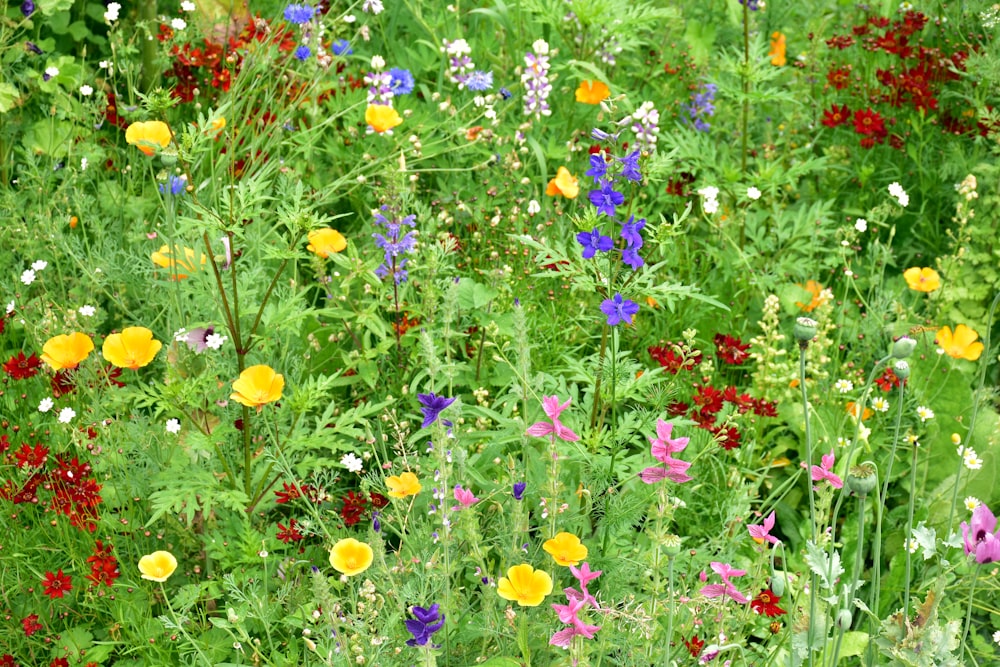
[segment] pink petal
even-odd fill
[[[649,467],[638,473],[642,481],[647,484],[653,484],[668,478],[669,476],[669,471],[662,467]]]
[[[574,442],[579,440],[581,438],[576,433],[556,420],[555,419],[554,426],[556,436],[567,442]]]
[[[553,634],[550,640],[549,644],[568,649],[571,644],[573,637],[577,634],[576,629],[572,626],[570,626]]]
[[[537,422],[528,428],[526,433],[529,435],[539,437],[546,436],[556,431],[552,424],[545,422]]]
[[[768,517],[766,517],[763,523],[763,527],[766,533],[769,533],[775,524],[775,513],[773,510]]]
[[[700,591],[701,594],[707,597],[711,598],[724,596],[727,591],[727,587],[722,584],[711,584],[703,587]]]
[[[822,468],[828,471],[831,470],[835,462],[835,457],[834,452],[832,449],[829,454],[821,456]]]
[[[658,439],[664,441],[668,441],[672,433],[673,424],[658,418],[656,428]]]
[[[567,399],[565,403],[560,404],[558,397],[553,395],[551,396],[543,397],[542,403],[545,414],[552,420],[557,420],[562,412],[569,406],[571,399]]]

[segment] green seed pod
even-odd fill
[[[159,154],[161,162],[164,166],[171,167],[176,165],[178,157],[176,150],[164,150]]]
[[[860,496],[865,496],[873,491],[878,485],[877,467],[870,460],[850,468],[846,480],[849,489]]]
[[[910,375],[910,367],[908,363],[903,360],[898,360],[894,365],[893,369],[896,376],[902,380],[906,380]]]
[[[801,343],[805,343],[810,341],[816,336],[818,323],[813,319],[805,317],[798,317],[796,321],[793,332],[795,339]]]
[[[783,597],[785,593],[787,581],[784,574],[774,571],[771,576],[770,585],[771,590],[777,597]]]
[[[915,340],[907,336],[903,336],[896,340],[893,344],[891,352],[892,357],[899,359],[904,359],[911,356],[917,344]]]
[[[663,547],[664,551],[668,557],[672,558],[678,555],[681,549],[681,537],[671,534],[664,537],[663,542]]]

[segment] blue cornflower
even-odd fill
[[[431,640],[431,636],[443,627],[445,620],[445,614],[439,614],[439,604],[435,603],[429,608],[414,606],[411,611],[416,618],[406,620],[405,625],[408,632],[413,635],[412,639],[406,641],[407,646],[424,646]]]
[[[315,13],[315,9],[311,6],[307,5],[291,4],[284,9],[284,18],[291,23],[300,25],[309,22],[313,17]]]
[[[590,155],[590,162],[591,168],[586,171],[584,175],[594,177],[595,183],[599,184],[601,180],[605,178],[607,171],[607,163],[603,156],[601,153]]]
[[[389,70],[390,81],[389,85],[394,96],[410,94],[414,89],[415,83],[414,78],[409,70],[398,68],[393,68]]]
[[[607,299],[603,301],[600,307],[602,312],[607,316],[607,324],[614,327],[623,321],[631,325],[633,316],[639,312],[639,306],[635,302],[623,298],[620,293],[616,293],[612,299]]]
[[[180,176],[171,175],[169,178],[168,183],[161,183],[159,186],[159,191],[164,194],[168,193],[175,196],[185,193],[187,182],[185,178]]]
[[[589,259],[593,257],[597,251],[604,252],[608,252],[613,248],[614,244],[613,240],[608,236],[601,235],[599,228],[595,228],[589,232],[584,231],[577,234],[576,239],[584,248],[582,255],[584,259]]]
[[[598,210],[598,214],[604,214],[613,217],[615,214],[615,207],[624,203],[624,195],[614,190],[612,181],[600,181],[600,189],[591,191],[588,196],[590,201]]]
[[[424,419],[421,428],[427,428],[437,420],[441,412],[453,403],[457,399],[438,396],[432,392],[428,394],[418,394],[418,400],[422,406],[420,411],[424,414]]]
[[[627,179],[634,182],[640,182],[642,178],[638,163],[640,152],[638,149],[621,158],[617,158],[622,164],[623,168],[622,175]]]
[[[334,55],[339,56],[353,54],[353,50],[347,40],[339,39],[332,42],[331,49]]]
[[[493,73],[479,70],[475,70],[466,77],[465,84],[466,88],[475,92],[481,92],[490,90],[493,86]]]
[[[308,59],[312,54],[311,48],[306,45],[300,45],[295,49],[294,53],[294,57],[300,61],[304,61]]]

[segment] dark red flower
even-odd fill
[[[651,357],[670,373],[676,375],[679,371],[692,369],[700,363],[702,358],[702,353],[697,350],[688,349],[686,345],[672,343],[662,346],[651,346],[646,349]]]
[[[690,407],[688,403],[677,401],[675,401],[670,403],[667,407],[668,414],[672,416],[679,416],[687,413]]]
[[[22,626],[25,634],[28,638],[43,628],[43,627],[38,621],[39,617],[38,614],[32,614],[22,619]]]
[[[47,572],[42,581],[45,595],[49,596],[51,599],[62,598],[64,594],[72,589],[71,576],[65,575],[60,568],[57,573]]]
[[[0,436],[0,453],[6,452],[10,447],[10,442],[8,437],[5,433]],[[0,667],[3,667],[1,663]]]
[[[731,365],[741,365],[749,356],[746,351],[751,347],[749,343],[744,344],[741,340],[733,336],[717,333],[714,337],[714,343],[716,347],[716,353],[718,358],[725,363]]]
[[[50,663],[49,667],[70,667],[67,659],[63,657],[59,658],[53,659]]]
[[[773,617],[788,613],[783,609],[778,606],[781,597],[776,595],[769,588],[761,591],[750,603],[753,610],[768,617]]]
[[[319,501],[318,495],[315,488],[308,484],[294,485],[282,482],[283,490],[274,492],[277,497],[276,504],[285,504],[297,499],[303,497],[314,503]]]
[[[771,402],[764,399],[753,399],[753,411],[756,415],[764,417],[777,417],[776,402]]]
[[[735,406],[740,414],[744,414],[752,409],[754,404],[754,400],[748,393],[739,393],[736,387],[728,386],[723,391],[723,400]]]
[[[845,49],[853,45],[855,41],[853,37],[849,35],[837,35],[826,41],[826,45],[831,48],[835,48],[841,50]]]
[[[735,426],[730,426],[726,427],[714,427],[708,429],[712,434],[719,446],[728,451],[739,447],[741,443],[741,434]]]
[[[850,83],[851,66],[849,65],[837,68],[833,68],[828,72],[827,77],[828,83],[837,90],[841,90],[847,87]]]
[[[26,358],[22,351],[16,356],[12,356],[9,361],[3,364],[3,370],[11,377],[16,380],[26,379],[32,377],[38,373],[38,369],[42,363],[41,359],[33,353]]]
[[[74,375],[75,369],[64,369],[55,373],[51,379],[50,385],[53,393],[54,398],[58,398],[73,391],[75,387]]]
[[[95,546],[94,555],[87,558],[87,562],[91,564],[91,574],[86,577],[92,582],[90,586],[95,587],[102,583],[109,587],[111,587],[115,579],[119,578],[120,574],[117,560],[113,553],[113,544],[104,545],[101,540],[97,540]]]
[[[711,414],[719,413],[723,406],[723,393],[708,384],[703,386],[696,386],[696,392],[692,399],[693,404],[699,407],[701,411]]]
[[[2,656],[0,656],[0,667],[19,667],[14,658],[11,654],[5,654]],[[2,332],[2,326],[0,326],[0,332]],[[2,323],[2,318],[0,318],[0,323]]]
[[[373,507],[377,509],[381,509],[389,504],[389,499],[381,494],[376,492],[370,492],[370,500]]]
[[[697,658],[705,644],[704,640],[700,640],[696,634],[689,640],[685,639],[683,641],[691,656]]]
[[[868,136],[885,134],[884,121],[880,114],[869,107],[863,111],[858,109],[854,114],[854,126],[857,133]]]
[[[277,524],[280,530],[277,534],[277,539],[286,544],[299,541],[305,538],[305,537],[298,529],[296,525],[297,523],[296,519],[291,518],[287,527],[280,522]]]
[[[353,491],[349,491],[346,496],[342,499],[343,505],[340,514],[346,526],[353,526],[360,522],[365,513],[367,502],[366,497],[355,494]]]
[[[881,376],[875,379],[875,384],[884,392],[889,392],[900,385],[900,380],[894,372],[892,368],[887,367]]]
[[[838,108],[836,104],[833,104],[830,109],[825,111],[821,123],[830,128],[834,128],[840,125],[850,122],[851,113],[849,109],[846,105],[842,105]]]
[[[33,448],[28,443],[24,443],[14,455],[17,462],[17,467],[22,469],[26,467],[35,468],[41,468],[46,463],[49,451],[47,447],[38,442]]]

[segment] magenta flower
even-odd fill
[[[462,508],[468,508],[473,504],[479,501],[478,499],[471,490],[465,490],[461,485],[457,485],[454,489],[454,499],[459,502]],[[459,509],[459,507],[457,506],[452,509]]]
[[[739,592],[731,582],[729,578],[747,575],[747,571],[734,569],[731,565],[718,562],[711,562],[710,566],[722,579],[723,583],[719,584],[710,584],[703,587],[699,592],[709,598],[722,597],[728,597],[741,604],[746,604],[751,600]]]
[[[821,457],[821,466],[812,466],[811,471],[811,476],[813,481],[827,480],[833,488],[839,489],[843,487],[842,479],[831,471],[835,461],[835,456],[832,448],[830,453]]]
[[[587,584],[599,576],[602,571],[592,572],[588,563],[584,562],[580,568],[570,567],[571,572],[580,582],[582,592],[572,588],[564,589],[568,604],[562,605],[554,604],[550,605],[556,612],[560,621],[570,625],[553,634],[549,644],[568,649],[574,637],[581,636],[587,639],[592,639],[596,632],[600,630],[600,626],[587,624],[579,618],[578,614],[588,606],[599,609],[599,605],[587,589]]]
[[[759,543],[766,541],[772,544],[779,544],[780,540],[770,534],[770,530],[775,526],[775,513],[773,510],[764,520],[763,525],[748,525],[748,531],[752,538]]]
[[[658,418],[657,423],[657,438],[650,438],[652,456],[664,465],[649,467],[640,472],[640,477],[644,483],[653,484],[667,478],[677,483],[685,483],[693,478],[685,473],[692,463],[672,458],[670,454],[679,452],[686,448],[689,442],[689,437],[682,437],[675,439],[671,439],[673,424]]]
[[[569,405],[572,399],[568,399],[565,403],[560,404],[557,396],[543,396],[542,403],[544,412],[552,422],[551,424],[543,421],[537,422],[528,428],[527,434],[532,436],[543,437],[550,434],[568,442],[574,442],[579,440],[579,436],[570,429],[562,424],[558,417]]]
[[[1000,561],[1000,532],[997,528],[997,519],[985,504],[979,504],[973,512],[970,526],[966,521],[961,523],[965,551],[967,555],[974,554],[976,562],[982,564]]]

